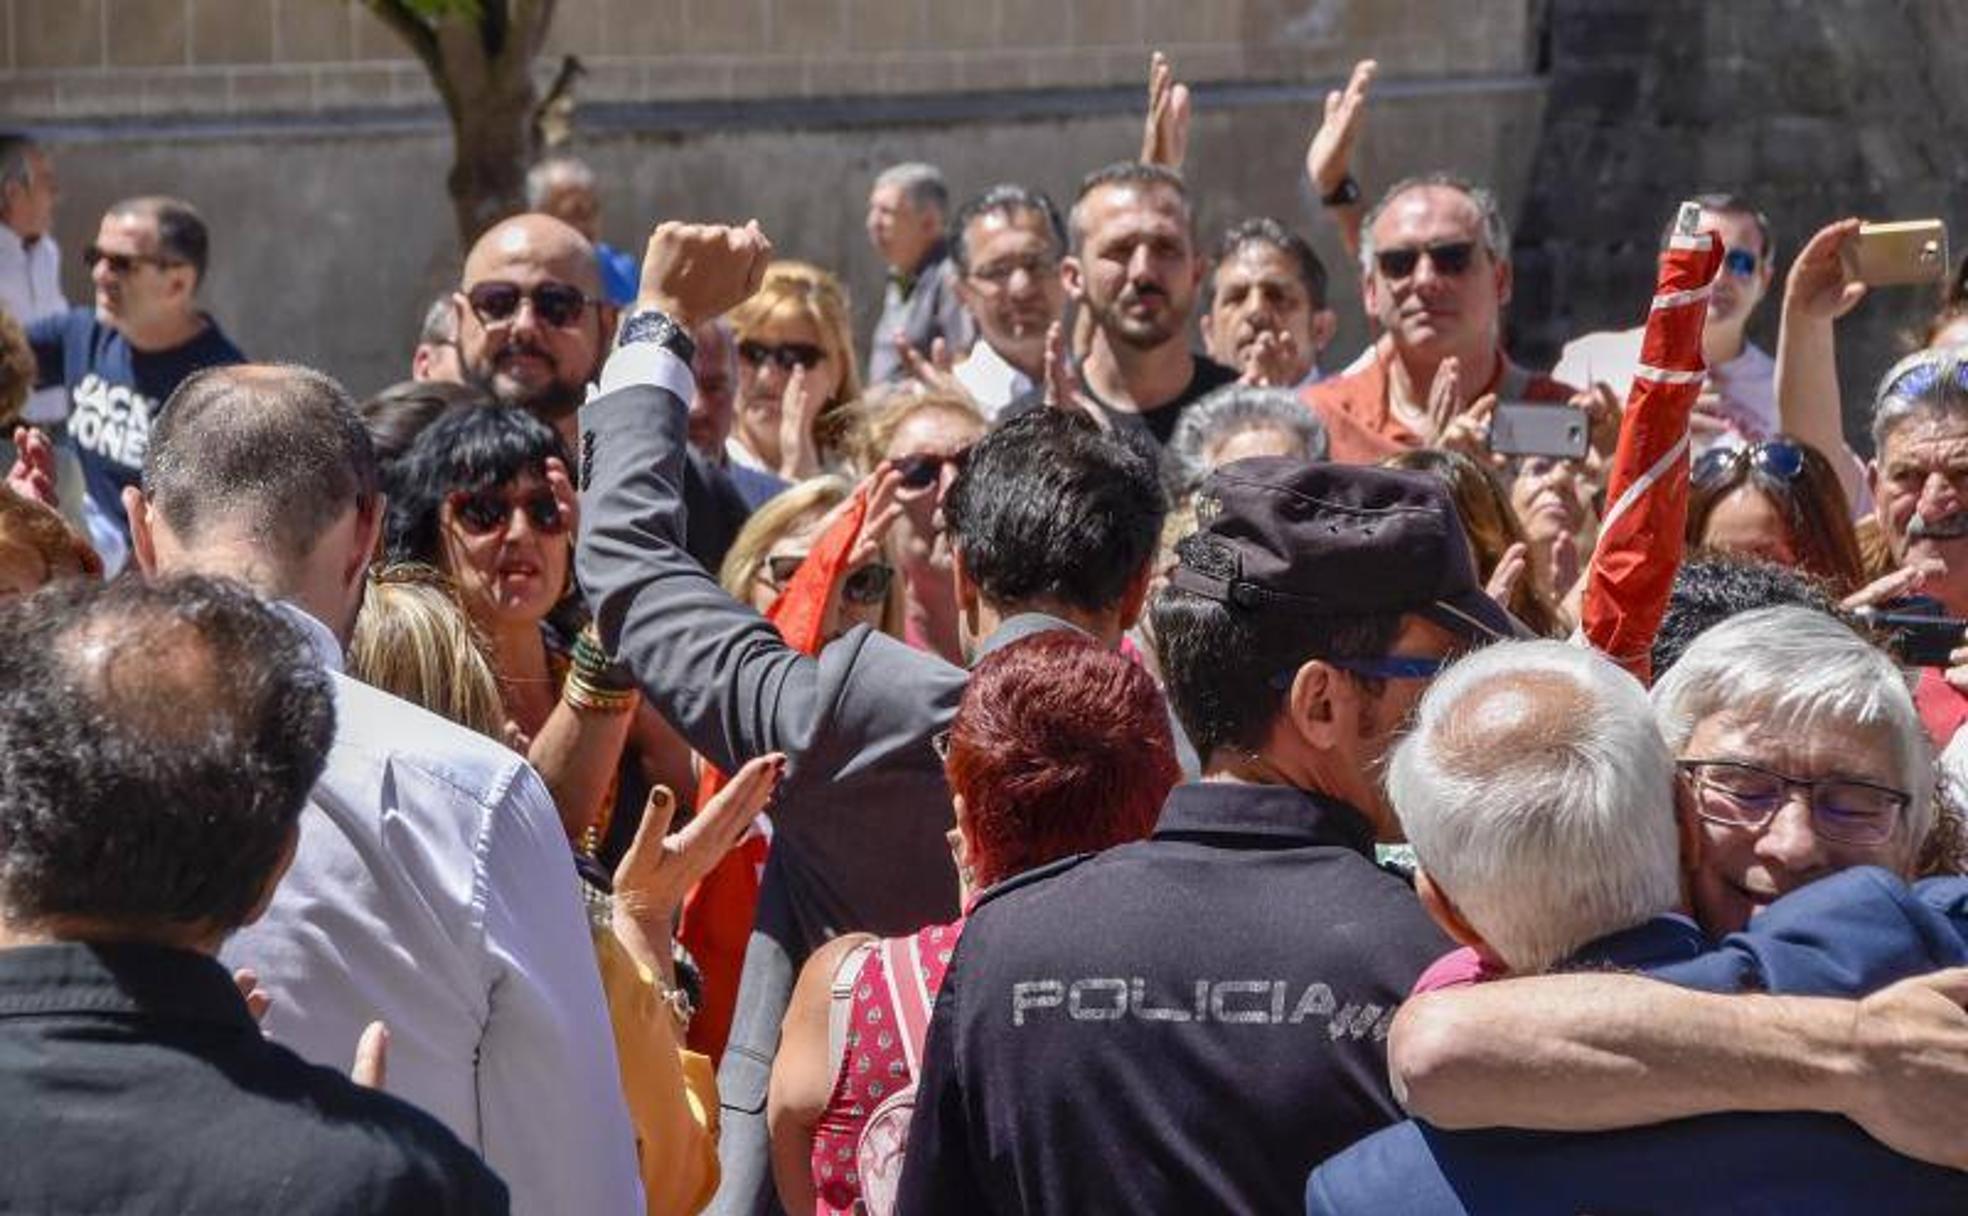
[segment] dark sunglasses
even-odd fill
[[[827,356],[825,350],[817,345],[806,343],[789,343],[774,345],[749,340],[740,342],[737,347],[739,359],[756,367],[769,362],[788,372],[796,368],[811,370]]]
[[[901,474],[901,486],[911,489],[924,489],[937,482],[945,465],[950,465],[960,472],[965,468],[972,448],[968,445],[950,454],[920,453],[900,457],[893,460],[890,465]]]
[[[1755,274],[1760,262],[1759,255],[1746,249],[1732,248],[1725,252],[1723,265],[1726,271],[1736,277],[1746,278]]]
[[[106,262],[112,274],[120,277],[128,275],[139,265],[152,265],[161,269],[184,264],[181,260],[158,255],[134,255],[109,253],[92,243],[82,249],[82,257],[86,268],[92,272],[99,262]]]
[[[1376,263],[1383,275],[1390,279],[1399,280],[1409,278],[1417,269],[1421,256],[1425,253],[1438,275],[1459,276],[1468,270],[1473,261],[1476,243],[1471,240],[1436,244],[1419,247],[1385,249],[1376,252]]]
[[[1797,445],[1785,440],[1773,440],[1736,449],[1712,448],[1696,461],[1691,470],[1691,481],[1696,485],[1710,485],[1731,476],[1739,469],[1748,468],[1780,482],[1790,482],[1802,473],[1805,461],[1803,450]]]
[[[1953,361],[1941,351],[1929,351],[1908,359],[1910,365],[1880,391],[1879,399],[1882,403],[1888,398],[1895,397],[1917,399],[1932,393],[1942,384],[1944,366]],[[1968,393],[1968,362],[1955,364],[1955,388]]]
[[[549,489],[539,489],[516,501],[492,488],[475,491],[455,491],[446,497],[453,516],[468,534],[482,536],[505,531],[515,510],[523,510],[534,530],[549,536],[559,535],[567,531],[570,521]]]
[[[523,300],[530,299],[536,316],[546,325],[559,328],[571,326],[581,318],[591,304],[598,303],[572,285],[550,282],[536,285],[529,291],[509,281],[487,281],[475,285],[464,294],[475,316],[486,326],[504,323],[516,315]]]
[[[860,568],[849,574],[842,586],[842,597],[849,602],[862,605],[880,604],[887,595],[895,573],[893,567],[878,562]],[[767,576],[772,585],[782,589],[789,585],[805,561],[804,555],[785,555],[768,558],[766,562]]]

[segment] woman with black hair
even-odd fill
[[[469,405],[446,413],[419,435],[397,470],[385,539],[391,559],[424,562],[449,576],[461,605],[483,636],[499,680],[508,741],[537,767],[554,796],[569,838],[583,851],[612,866],[634,831],[633,815],[614,825],[617,802],[639,807],[650,783],[660,781],[688,797],[692,782],[687,752],[652,711],[643,707],[632,679],[612,666],[588,630],[579,598],[570,599],[572,550],[578,507],[564,448],[556,432],[524,410]]]

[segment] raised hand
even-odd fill
[[[932,392],[951,394],[970,400],[970,395],[954,375],[954,358],[944,338],[939,336],[934,339],[927,355],[911,344],[905,334],[898,332],[894,340],[894,346],[904,368],[912,379]]]
[[[1148,88],[1148,105],[1140,161],[1179,170],[1183,165],[1189,140],[1191,109],[1190,92],[1187,86],[1175,81],[1172,65],[1162,52],[1156,50],[1151,58]]]
[[[666,222],[658,225],[648,240],[636,307],[661,311],[686,330],[726,312],[752,295],[758,288],[772,253],[772,246],[755,219],[743,227]]]
[[[1306,171],[1316,193],[1322,197],[1335,191],[1350,173],[1352,154],[1363,129],[1368,93],[1378,69],[1376,60],[1366,59],[1356,63],[1345,88],[1328,92],[1324,105],[1323,119],[1310,141],[1306,155]]]
[[[7,486],[21,496],[53,509],[59,509],[53,447],[45,434],[37,429],[26,427],[15,427],[12,437],[17,456],[6,477]]]
[[[1248,386],[1292,388],[1299,353],[1297,341],[1291,334],[1267,330],[1259,335],[1244,352],[1240,382]]]
[[[1524,542],[1513,542],[1502,555],[1487,582],[1485,589],[1490,598],[1499,604],[1507,607],[1517,587],[1529,570],[1529,546]]]
[[[1043,400],[1048,407],[1082,413],[1092,419],[1103,432],[1112,430],[1112,422],[1084,395],[1066,347],[1062,323],[1055,321],[1049,326],[1046,337]]]
[[[668,832],[676,812],[676,798],[666,786],[651,790],[637,833],[613,874],[614,915],[619,925],[625,917],[644,927],[660,926],[663,935],[687,892],[717,864],[765,807],[785,769],[786,756],[772,753],[749,760],[683,829],[675,833]]]
[[[1480,461],[1488,456],[1490,422],[1497,403],[1495,394],[1485,394],[1465,409],[1456,412],[1435,437],[1434,445],[1441,448],[1460,451]]]
[[[570,533],[577,533],[579,521],[579,497],[564,461],[556,456],[549,456],[546,462],[546,482]]]
[[[1847,611],[1876,606],[1894,600],[1918,594],[1927,584],[1939,582],[1948,573],[1945,563],[1936,557],[1912,562],[1890,573],[1845,597],[1840,606]],[[1961,661],[1968,662],[1968,656]]]
[[[779,425],[780,445],[779,475],[789,481],[799,481],[816,475],[821,470],[818,451],[814,436],[814,424],[822,404],[818,392],[812,388],[807,368],[797,367],[789,374],[782,396]]]
[[[1864,283],[1848,277],[1842,254],[1845,244],[1856,237],[1861,225],[1861,220],[1850,218],[1829,224],[1817,232],[1802,248],[1793,263],[1786,281],[1782,307],[1786,318],[1829,323],[1849,313],[1865,296],[1867,288]]]

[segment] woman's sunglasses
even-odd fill
[[[776,364],[780,369],[789,372],[795,368],[812,369],[826,357],[825,349],[817,345],[806,343],[769,344],[753,341],[740,341],[737,347],[739,358],[748,365],[759,366],[768,362]]]
[[[570,520],[551,491],[543,488],[515,500],[493,489],[473,491],[453,491],[446,500],[461,528],[470,535],[483,536],[505,531],[515,511],[524,511],[532,528],[545,535],[556,536],[567,532]]]
[[[967,464],[971,449],[968,445],[948,455],[933,453],[918,453],[895,458],[890,464],[901,476],[901,486],[910,489],[924,489],[936,483],[944,466],[948,465],[961,472]]]
[[[887,595],[895,573],[894,568],[885,564],[873,563],[862,567],[849,574],[842,586],[842,596],[846,601],[864,606],[881,603]],[[772,585],[782,589],[790,584],[805,560],[804,555],[786,555],[767,558],[766,563],[767,575]]]
[[[551,282],[541,283],[528,290],[510,281],[489,281],[476,284],[464,294],[474,314],[483,324],[489,326],[509,321],[517,314],[522,300],[530,299],[536,316],[546,325],[558,328],[570,327],[581,319],[590,304],[597,303],[577,288],[567,284]]]
[[[1790,482],[1802,473],[1805,461],[1804,452],[1797,444],[1784,440],[1773,440],[1736,449],[1712,448],[1696,461],[1691,470],[1691,481],[1697,485],[1710,485],[1733,475],[1737,470],[1747,468],[1779,482]]]

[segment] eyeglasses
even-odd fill
[[[1739,469],[1749,468],[1779,482],[1790,482],[1802,473],[1805,462],[1804,450],[1796,444],[1785,440],[1774,440],[1733,449],[1712,448],[1696,461],[1691,470],[1692,484],[1705,486],[1721,481]]]
[[[989,264],[975,267],[968,272],[968,277],[995,286],[1002,286],[1007,283],[1021,270],[1034,280],[1045,278],[1057,271],[1058,260],[1050,254],[1032,254],[1023,256],[1006,258]]]
[[[1901,815],[1912,799],[1907,793],[1880,784],[1841,778],[1798,780],[1758,766],[1740,762],[1712,760],[1684,760],[1677,765],[1691,780],[1697,792],[1697,813],[1703,819],[1728,826],[1762,831],[1789,801],[1793,789],[1805,790],[1815,831],[1827,839],[1849,844],[1875,846],[1891,840]]]
[[[895,458],[890,465],[901,474],[901,486],[910,489],[924,489],[936,483],[944,466],[948,465],[960,472],[966,467],[972,447],[968,445],[947,455],[933,453],[917,453]]]
[[[549,489],[539,489],[516,500],[490,488],[476,491],[454,491],[445,498],[453,516],[466,533],[478,537],[506,531],[515,511],[524,511],[533,529],[547,536],[561,535],[568,530],[571,520]]]
[[[1451,657],[1386,655],[1369,658],[1321,658],[1327,665],[1364,678],[1381,680],[1402,679],[1433,679],[1452,661]],[[1303,663],[1276,675],[1269,682],[1273,689],[1288,689]]]
[[[1723,266],[1726,271],[1735,277],[1746,278],[1754,275],[1760,263],[1760,255],[1747,249],[1731,248],[1724,253]]]
[[[1477,243],[1470,241],[1459,241],[1416,247],[1384,249],[1376,252],[1376,263],[1381,273],[1389,279],[1398,280],[1409,278],[1417,268],[1422,255],[1426,255],[1437,274],[1445,276],[1458,276],[1470,269]]]
[[[119,278],[128,275],[139,265],[152,265],[161,269],[184,264],[183,260],[159,255],[120,254],[105,251],[92,243],[82,249],[82,257],[86,268],[92,272],[99,262],[106,262],[111,273]]]
[[[788,372],[796,368],[811,370],[826,357],[826,351],[818,345],[807,343],[768,344],[749,340],[739,342],[737,348],[740,360],[756,367],[769,362]]]
[[[887,595],[895,574],[894,568],[883,563],[871,563],[850,573],[842,584],[841,595],[848,602],[864,606],[882,603]],[[805,561],[805,555],[785,555],[767,558],[764,570],[769,585],[782,589],[789,585]]]
[[[510,281],[487,281],[476,284],[465,293],[468,304],[476,317],[487,326],[504,323],[515,317],[523,300],[531,300],[535,315],[544,324],[558,328],[569,327],[581,319],[590,305],[598,303],[572,285],[554,282],[541,283],[528,290]]]

